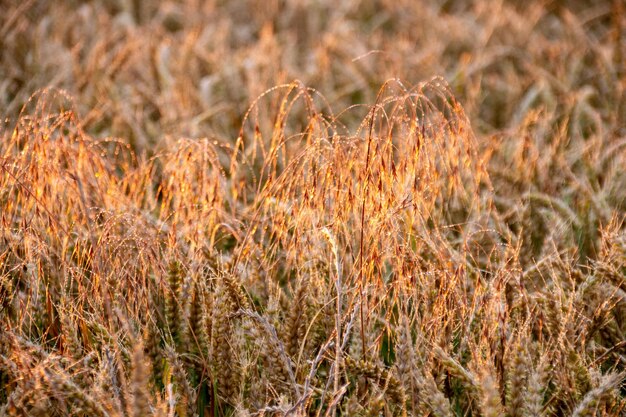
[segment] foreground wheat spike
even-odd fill
[[[544,395],[546,387],[546,380],[548,376],[548,372],[547,372],[549,364],[546,358],[540,358],[539,364],[535,368],[528,377],[528,390],[525,397],[525,408],[529,416],[542,416],[547,414],[544,411]]]
[[[166,318],[172,340],[176,346],[182,343],[181,337],[183,336],[181,331],[182,327],[182,323],[184,316],[180,297],[183,280],[183,272],[181,263],[175,260],[170,262],[167,275],[169,287],[166,293],[165,299],[166,301]]]
[[[495,372],[486,365],[481,371],[479,378],[479,385],[478,389],[480,405],[480,408],[482,415],[490,417],[495,417],[503,415],[504,411],[501,400],[499,391],[494,373]]]
[[[308,294],[308,283],[306,279],[302,279],[297,289],[293,299],[293,304],[286,320],[285,331],[285,340],[287,353],[295,360],[297,357],[301,348],[301,343],[304,343],[304,337],[306,330],[306,313]]]
[[[615,373],[606,375],[603,377],[599,386],[589,391],[575,409],[573,413],[573,417],[584,417],[593,416],[596,412],[597,408],[605,402],[616,388],[623,384],[626,379],[626,373]]]
[[[176,410],[179,416],[191,416],[195,415],[196,405],[196,393],[189,384],[188,375],[183,366],[183,363],[176,352],[172,349],[168,348],[166,353],[172,372],[172,380],[175,384],[177,389],[178,398]]]
[[[211,347],[211,358],[213,362],[216,382],[219,394],[224,400],[230,404],[235,404],[238,393],[237,389],[239,385],[239,373],[238,364],[235,357],[233,342],[233,314],[237,311],[236,302],[238,293],[233,291],[233,287],[224,281],[218,284],[216,296],[214,300],[211,322],[212,324]]]
[[[509,361],[509,364],[506,397],[506,405],[508,414],[512,417],[522,417],[527,399],[527,386],[529,385],[528,378],[529,378],[528,355],[523,344],[515,345],[514,351],[510,353],[512,357]]]
[[[149,416],[151,413],[149,387],[149,379],[148,368],[145,362],[143,343],[137,343],[133,350],[132,364],[131,391],[132,398],[131,402],[132,404],[131,408],[133,417]]]

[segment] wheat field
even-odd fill
[[[626,409],[626,5],[620,0],[414,0],[183,0],[158,2],[131,0],[1,0],[0,11],[0,416],[184,417],[233,416],[576,416],[625,416]]]

